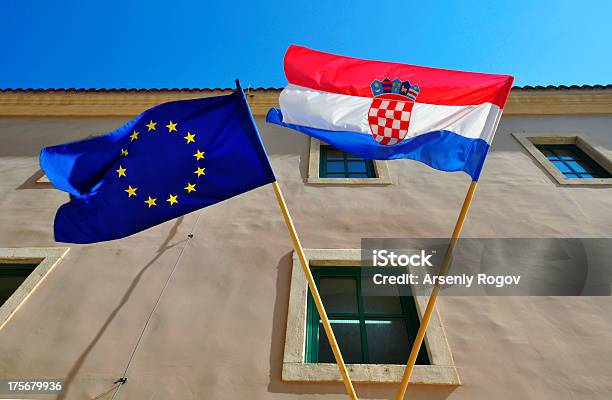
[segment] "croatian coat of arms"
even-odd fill
[[[402,81],[396,78],[392,81],[387,77],[382,81],[376,80],[372,82],[371,87],[374,97],[368,113],[368,120],[371,132],[375,141],[383,145],[394,145],[400,143],[407,135],[411,116],[414,104],[420,90],[417,84],[411,85],[409,81]]]

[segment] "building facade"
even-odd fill
[[[67,386],[61,395],[24,395],[19,398],[110,399],[127,366],[127,381],[115,397],[121,399],[287,399],[338,399],[346,397],[335,365],[311,362],[308,350],[308,302],[304,281],[272,189],[269,185],[121,240],[91,245],[69,245],[53,241],[53,217],[57,209],[69,196],[52,188],[40,170],[37,159],[40,148],[110,131],[152,105],[171,100],[221,94],[225,90],[0,91],[0,264],[13,271],[2,287],[5,302],[0,306],[0,378],[61,378]],[[612,399],[612,298],[604,297],[440,297],[432,328],[426,339],[428,365],[418,365],[408,392],[413,399]],[[524,238],[555,237],[612,237],[612,178],[607,177],[612,170],[612,87],[514,88],[500,124],[463,231],[463,237]],[[440,172],[410,160],[368,162],[349,158],[308,137],[264,122],[265,111],[278,104],[278,89],[259,89],[249,91],[249,100],[264,143],[314,272],[324,277],[333,268],[354,267],[362,237],[449,237],[470,180],[465,174]],[[348,364],[360,399],[393,398],[403,367],[395,363]],[[575,148],[601,170],[577,171],[554,156],[555,149]],[[371,360],[385,356],[385,344],[375,351],[373,339],[365,351]],[[341,344],[355,337],[343,330]],[[418,317],[422,304],[418,299],[413,306]],[[321,350],[314,358],[326,359]]]

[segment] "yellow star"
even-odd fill
[[[195,143],[195,134],[191,134],[189,131],[187,134],[187,136],[183,137],[186,139],[187,143]]]
[[[118,172],[118,177],[126,177],[126,175],[125,173],[127,169],[122,167],[120,164],[119,169],[116,170],[117,174]]]
[[[152,121],[152,119],[149,123],[149,124],[146,125],[148,129],[148,131],[155,130],[156,130],[156,125],[157,123]]]
[[[138,132],[135,130],[130,137],[131,141],[137,140],[138,138],[139,132]]]
[[[188,193],[191,193],[192,191],[196,191],[195,184],[188,183],[186,187],[183,189],[187,190]]]
[[[121,155],[123,156],[127,156],[128,154],[128,150],[126,149],[121,149]]]
[[[199,150],[197,150],[197,152],[192,156],[196,157],[197,160],[203,159],[205,154],[206,153]]]
[[[169,132],[176,131],[178,130],[176,129],[177,123],[174,123],[171,121],[170,120],[168,125],[165,126],[167,127]]]
[[[156,202],[156,198],[152,198],[149,196],[148,195],[148,199],[144,201],[148,206],[149,208],[158,204],[154,203]]]
[[[201,175],[205,175],[205,168],[198,167],[196,171],[194,171],[195,175],[196,173],[199,178]]]
[[[172,204],[178,203],[177,196],[178,195],[174,195],[170,194],[168,199],[166,201],[170,203],[170,205],[174,205]]]
[[[130,184],[126,190],[124,191],[128,193],[128,197],[137,196],[136,192],[138,188],[133,188]]]

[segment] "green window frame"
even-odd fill
[[[321,145],[320,150],[320,159],[319,178],[376,178],[374,164],[372,160],[359,157],[345,152],[328,145]]]
[[[549,161],[567,178],[589,179],[590,178],[611,178],[612,175],[598,164],[587,154],[577,146],[573,144],[544,144],[534,146],[546,156]]]
[[[317,287],[321,293],[322,298],[345,362],[353,364],[402,364],[406,362],[420,324],[413,296],[398,296],[401,306],[401,312],[369,312],[365,310],[361,284],[361,267],[327,267],[312,267],[312,271]],[[329,308],[326,302],[325,293],[321,291],[321,278],[340,278],[347,282],[354,281],[356,290],[357,309],[349,312],[337,312]],[[393,353],[392,359],[372,359],[371,352],[376,346],[368,345],[368,338],[372,339],[372,331],[368,331],[368,326],[374,324],[374,330],[378,323],[390,323],[394,322],[395,328],[405,329],[405,343],[394,343],[398,351]],[[305,363],[334,362],[333,359],[320,360],[320,339],[324,341],[323,346],[329,347],[312,295],[308,293],[306,325],[306,350]],[[339,334],[336,327],[344,323],[359,324],[359,346],[351,346],[349,352],[346,343]],[[417,364],[430,365],[426,347],[422,345],[417,360]],[[389,343],[390,348],[393,348],[393,343]],[[329,357],[330,351],[326,351]]]

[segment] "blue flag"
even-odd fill
[[[118,129],[102,136],[43,149],[40,156],[41,167],[55,187],[71,194],[71,200],[60,207],[56,214],[54,228],[56,242],[90,243],[121,238],[272,182],[275,178],[242,89],[238,85],[238,90],[230,95],[165,103],[148,110]]]

